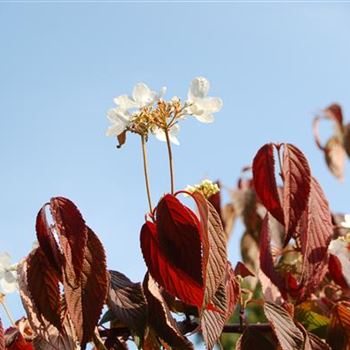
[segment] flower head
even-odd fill
[[[188,108],[187,110],[188,114],[192,115],[199,121],[205,123],[210,123],[214,121],[213,113],[220,111],[222,107],[223,103],[220,97],[209,97],[208,94],[210,86],[209,82],[206,78],[202,77],[196,77],[191,83],[188,93],[188,101],[187,99]]]
[[[1,253],[0,254],[0,293],[5,294],[11,293],[15,291],[18,287],[17,282],[17,264],[11,264],[11,258],[9,254],[5,252]]]
[[[344,217],[344,221],[339,224],[343,227],[343,228],[350,229],[350,214],[345,214]]]
[[[187,186],[185,190],[188,192],[193,193],[197,191],[203,194],[204,197],[208,199],[209,198],[213,195],[214,195],[220,191],[219,185],[215,183],[208,179],[204,179],[200,184],[197,184],[193,186]]]

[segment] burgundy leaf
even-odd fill
[[[158,204],[156,212],[156,222],[159,247],[171,264],[184,272],[200,285],[203,285],[202,262],[202,246],[199,223],[198,219],[194,213],[180,202],[175,196],[168,194],[162,198]]]
[[[344,148],[349,158],[350,156],[350,123],[349,123],[344,126],[343,135],[343,140],[342,138]]]
[[[159,247],[156,225],[148,221],[142,227],[140,236],[141,248],[146,264],[153,278],[172,295],[189,304],[202,308],[204,293],[204,287],[185,272],[172,264],[167,258]]]
[[[283,210],[281,205],[276,183],[275,174],[275,169],[273,149],[274,145],[270,143],[263,146],[257,153],[253,161],[253,178],[255,190],[259,197],[262,203],[271,214],[279,221],[283,224],[284,222],[284,217]]]
[[[331,314],[331,321],[330,325],[328,329],[327,341],[330,345],[333,350],[341,350],[346,349],[350,342],[350,302],[343,301],[336,304],[333,308]]]
[[[208,200],[212,205],[218,213],[220,217],[221,218],[222,218],[221,199],[221,191],[220,189],[216,194],[212,195],[208,198]],[[221,190],[221,188],[221,186],[219,181],[215,182]],[[224,223],[222,220],[223,225],[224,227]]]
[[[244,278],[244,277],[251,276],[255,277],[255,274],[243,263],[239,261],[237,263],[234,271],[235,275],[239,275]]]
[[[87,237],[87,229],[85,222],[76,206],[69,200],[63,197],[55,197],[50,200],[50,209],[55,223],[55,227],[58,233],[65,260],[65,269],[66,277],[65,275],[66,282],[70,283],[75,288],[79,282],[82,271],[84,259],[84,253]]]
[[[169,346],[172,348],[182,350],[192,350],[193,346],[181,333],[179,330],[175,320],[171,314],[155,282],[149,274],[146,274],[143,284],[144,293],[146,297],[149,310],[148,315],[148,321],[150,325],[155,331],[158,337],[162,340]]]
[[[110,275],[110,284],[107,303],[109,307],[116,319],[118,321],[125,325],[131,330],[135,332],[142,339],[146,328],[147,314],[147,306],[144,294],[140,283],[133,283],[124,275],[116,271],[109,271]]]
[[[39,210],[36,220],[36,231],[38,240],[41,248],[45,254],[53,269],[55,269],[58,275],[61,276],[61,272],[63,257],[60,251],[47,220],[45,211],[46,205]]]
[[[82,273],[81,273],[78,286],[74,287],[66,279],[66,274],[64,274],[64,281],[65,297],[67,304],[67,308],[71,317],[76,330],[77,336],[82,348],[85,349],[86,343],[90,341],[102,310],[108,291],[108,276],[106,268],[106,259],[104,250],[102,244],[92,230],[87,227],[88,233],[88,237],[84,251],[83,256]]]
[[[204,307],[209,303],[215,294],[220,284],[225,277],[227,266],[227,237],[222,225],[219,215],[215,209],[204,197],[200,192],[196,192],[192,195],[196,202],[201,220],[201,235],[203,243],[203,271],[205,271],[205,294]]]
[[[207,349],[212,349],[219,338],[223,330],[223,328],[227,319],[228,310],[227,290],[225,281],[222,281],[213,298],[211,303],[215,310],[210,309],[205,309],[202,314],[200,321],[201,321],[201,328],[203,336]]]
[[[226,288],[227,305],[226,312],[226,319],[225,321],[229,319],[233,312],[241,293],[240,285],[236,278],[236,275],[232,267],[230,262],[227,263],[226,280],[225,278]]]
[[[326,108],[324,112],[327,117],[335,121],[340,126],[344,125],[343,124],[343,117],[342,110],[339,104],[334,103]]]
[[[294,231],[301,216],[308,202],[310,190],[311,177],[309,165],[303,153],[296,147],[290,144],[284,144],[283,163],[283,178],[284,182],[283,193],[283,199],[284,221],[287,235],[286,237],[285,244],[287,244]]]
[[[35,338],[33,344],[36,350],[78,350],[81,348],[77,344],[75,331],[68,313],[62,310],[62,314],[66,314],[62,322],[62,329],[60,331],[47,320],[38,312],[28,288],[27,280],[28,280],[27,274],[28,270],[28,258],[22,261],[18,266],[17,273],[18,271],[18,281],[20,294],[23,305],[28,317],[31,329],[35,333]]]
[[[304,342],[304,338],[303,334],[295,324],[293,320],[286,310],[282,307],[265,301],[264,308],[264,312],[278,340],[282,350],[301,350]]]
[[[284,279],[275,269],[275,263],[273,257],[271,253],[271,246],[270,241],[271,243],[269,223],[271,219],[268,213],[267,213],[263,221],[260,236],[260,265],[261,269],[264,273],[272,282],[272,283],[278,287],[282,294],[286,291],[284,287],[285,285]]]
[[[32,298],[34,304],[38,312],[48,321],[55,326],[58,330],[62,331],[61,316],[61,306],[59,286],[59,279],[56,271],[49,263],[42,249],[39,247],[30,254],[27,259],[27,286]]]
[[[302,278],[302,284],[305,289],[307,294],[311,293],[318,288],[319,284],[322,280],[327,272],[328,258],[328,248],[333,232],[333,228],[331,215],[327,201],[321,187],[316,180],[312,177],[310,196],[308,206],[305,211],[301,220],[299,229],[300,235],[301,249],[303,257]]]
[[[256,349],[258,344],[260,350],[276,350],[276,344],[266,335],[261,331],[255,327],[247,327],[241,336],[238,340],[236,344],[236,350],[249,350]]]
[[[326,163],[331,173],[341,181],[345,180],[344,179],[344,169],[345,165],[346,153],[342,143],[337,136],[332,136],[328,141],[325,146],[325,151],[324,149]]]
[[[346,289],[349,287],[344,277],[342,266],[340,261],[336,255],[330,254],[328,264],[328,268],[331,276],[334,281],[343,288]]]
[[[8,350],[34,350],[32,346],[31,342],[27,342],[21,333],[18,329],[14,327],[11,327],[6,330],[4,337],[5,335],[5,349]]]

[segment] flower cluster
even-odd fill
[[[8,294],[13,292],[18,288],[17,283],[17,264],[11,264],[11,258],[9,254],[5,252],[1,253],[0,254],[0,293],[3,294]]]
[[[159,140],[164,141],[168,140],[175,144],[179,144],[177,137],[179,130],[179,126],[178,121],[188,116],[193,116],[199,121],[205,123],[210,123],[214,121],[213,114],[219,111],[222,107],[222,100],[218,97],[212,97],[208,96],[210,85],[208,80],[203,77],[197,77],[191,82],[186,101],[182,103],[180,99],[175,96],[171,100],[167,101],[163,99],[166,89],[164,86],[159,93],[152,90],[144,83],[137,83],[133,90],[132,96],[124,95],[119,96],[114,99],[116,107],[110,109],[107,113],[107,117],[112,124],[107,131],[107,136],[114,136],[118,137],[120,143],[123,143],[121,136],[128,131],[136,133],[147,138],[150,133],[154,134]]]
[[[214,195],[220,191],[219,185],[215,183],[208,179],[204,179],[200,184],[197,184],[193,186],[187,186],[185,190],[188,192],[193,193],[197,191],[198,192],[202,193],[204,197],[208,199],[210,196]]]

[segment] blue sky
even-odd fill
[[[98,234],[106,249],[109,268],[121,271],[135,281],[143,278],[145,268],[139,247],[139,232],[147,209],[139,141],[138,137],[130,137],[125,147],[117,151],[115,140],[104,135],[107,127],[106,110],[113,106],[113,97],[130,92],[135,83],[143,81],[156,90],[167,85],[169,98],[174,95],[185,97],[191,79],[200,75],[206,76],[212,83],[211,95],[223,98],[224,107],[212,125],[205,125],[193,120],[184,121],[179,137],[181,145],[174,148],[177,189],[198,182],[205,177],[218,178],[227,186],[234,186],[242,166],[249,164],[259,147],[269,141],[294,143],[307,154],[313,173],[324,189],[334,211],[350,212],[349,167],[347,163],[347,177],[344,183],[337,182],[327,170],[322,157],[313,142],[311,123],[314,114],[335,100],[343,105],[346,120],[350,121],[350,43],[350,6],[346,4],[286,3],[264,4],[144,3],[0,3],[0,156],[1,162],[0,251],[8,251],[16,261],[28,254],[35,237],[35,217],[41,206],[53,196],[66,196],[76,203],[90,227]],[[153,139],[149,143],[151,181],[154,202],[169,189],[165,144]],[[230,244],[230,260],[235,261],[239,258],[238,245],[241,232],[237,229]],[[8,301],[16,318],[22,314],[18,295],[11,295]]]

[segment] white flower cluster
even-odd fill
[[[112,124],[107,131],[107,136],[118,136],[124,132],[131,124],[144,108],[152,108],[156,104],[161,101],[166,91],[166,87],[162,88],[158,94],[143,83],[137,83],[132,92],[132,97],[125,95],[118,96],[114,100],[116,107],[108,110],[107,117]],[[180,118],[187,116],[193,116],[199,121],[205,123],[210,123],[214,121],[213,114],[217,112],[222,108],[223,102],[219,97],[208,97],[210,85],[209,81],[203,77],[197,77],[192,81],[188,92],[187,99],[184,103]],[[175,144],[179,144],[177,137],[179,130],[179,126],[176,121],[172,123],[168,131],[170,141]],[[160,126],[154,126],[150,131],[160,140],[165,142],[166,139],[164,130]],[[173,97],[169,103],[180,103],[179,97]]]
[[[11,258],[9,254],[5,252],[1,253],[0,254],[0,293],[4,294],[8,294],[13,292],[18,289],[17,278],[17,264],[11,264]]]

